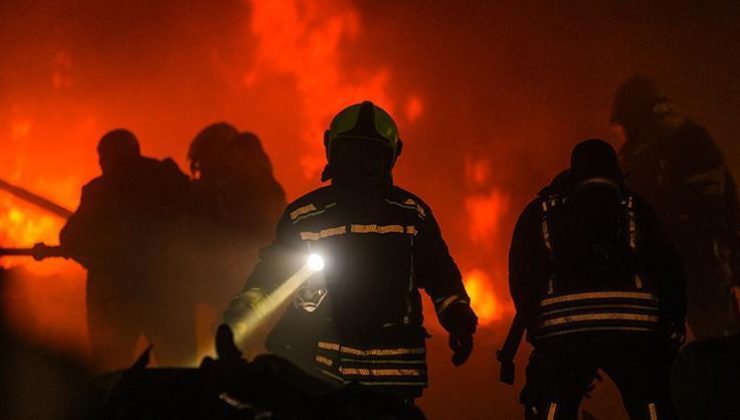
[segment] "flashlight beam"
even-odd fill
[[[242,343],[264,322],[290,298],[295,292],[316,270],[306,264],[297,272],[290,277],[279,287],[269,295],[247,314],[244,320],[233,326],[234,339],[238,347]]]
[[[232,326],[235,344],[239,347],[263,323],[289,299],[304,282],[318,271],[307,262],[302,268],[291,276],[279,287],[264,299],[254,308],[247,315],[244,320]],[[210,346],[205,352],[200,354],[190,365],[197,367],[204,356],[213,356],[216,349]]]

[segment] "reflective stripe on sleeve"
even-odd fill
[[[442,317],[443,313],[448,307],[454,303],[458,303],[469,304],[467,300],[462,297],[458,295],[452,295],[445,298],[439,299],[435,301],[436,312],[438,317]]]

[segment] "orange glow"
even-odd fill
[[[464,275],[464,283],[467,291],[471,299],[471,304],[479,319],[479,325],[484,327],[489,325],[494,321],[501,319],[502,315],[502,309],[499,304],[492,286],[492,282],[489,276],[485,272],[475,269]]]
[[[423,114],[423,103],[420,97],[415,96],[408,99],[406,104],[405,115],[408,122],[412,124],[417,121],[419,117]]]
[[[469,196],[465,198],[465,207],[469,220],[468,224],[469,232],[469,238],[474,244],[487,246],[491,244],[493,239],[499,234],[499,227],[502,215],[508,210],[509,202],[508,197],[496,188],[485,194],[478,194]]]
[[[325,163],[321,139],[331,117],[341,108],[364,99],[371,99],[389,112],[393,112],[393,104],[387,92],[387,83],[391,73],[386,69],[372,70],[357,77],[351,77],[342,66],[341,46],[356,37],[360,29],[357,11],[346,2],[331,3],[293,0],[252,1],[252,12],[251,29],[257,40],[257,46],[255,65],[244,78],[246,85],[252,85],[264,74],[282,74],[293,78],[299,95],[296,99],[300,104],[303,115],[301,139],[305,144],[307,151],[299,160],[306,179],[317,179]]]

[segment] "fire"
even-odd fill
[[[53,244],[57,243],[58,233],[64,222],[39,210],[31,209],[27,204],[19,203],[14,199],[3,196],[0,202],[0,246],[9,247],[29,247],[38,242]],[[38,275],[50,275],[58,272],[64,262],[49,260],[42,263],[26,264],[28,270]],[[3,257],[2,264],[7,267],[30,262],[28,257],[16,257],[12,258]],[[7,194],[1,191],[0,194]]]
[[[492,322],[502,318],[502,309],[498,302],[492,286],[492,281],[486,273],[477,269],[473,269],[464,276],[464,283],[467,291],[471,299],[471,304],[479,319],[479,325],[484,326],[490,325]]]
[[[492,239],[499,233],[499,226],[502,214],[508,209],[509,203],[508,199],[500,190],[494,189],[486,194],[473,195],[465,198],[465,206],[469,219],[469,236],[472,242],[477,245],[487,245],[492,243]]]
[[[343,46],[357,37],[360,30],[358,11],[345,2],[334,3],[294,0],[254,0],[252,4],[251,29],[257,40],[257,49],[254,67],[244,76],[245,84],[254,85],[262,75],[275,73],[289,76],[295,83],[303,120],[301,138],[307,151],[300,159],[305,179],[317,179],[325,163],[321,140],[330,119],[336,112],[349,104],[369,99],[393,114],[394,103],[387,91],[387,84],[390,77],[390,71],[384,68],[360,71],[344,64]],[[408,114],[415,119],[421,114],[422,104],[417,97],[410,102]]]

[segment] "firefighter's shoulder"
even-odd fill
[[[426,203],[426,202],[416,195],[402,188],[395,186],[393,186],[386,200],[388,204],[414,213],[421,219],[426,219],[431,212],[431,208]]]
[[[289,204],[286,208],[285,213],[290,220],[294,223],[310,218],[311,216],[324,213],[328,209],[336,205],[336,200],[331,186],[325,186],[314,190],[300,197]]]
[[[96,194],[100,191],[104,189],[105,182],[102,176],[98,176],[87,183],[81,188],[83,197]]]

